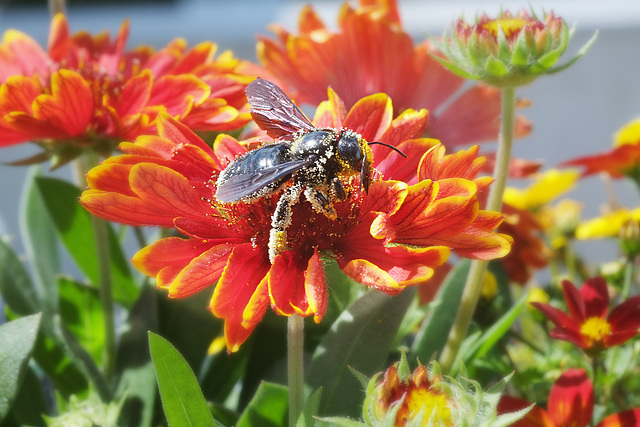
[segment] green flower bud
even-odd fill
[[[518,17],[514,17],[509,11],[504,12],[496,19],[491,19],[484,13],[473,26],[461,20],[456,21],[450,36],[445,32],[442,42],[435,42],[443,56],[434,57],[451,71],[465,78],[482,81],[492,86],[499,87],[509,86],[513,87],[528,84],[540,75],[555,73],[568,67],[586,53],[595,40],[597,33],[586,43],[570,61],[560,66],[556,66],[557,61],[564,52],[573,33],[573,29],[569,29],[565,21],[551,13],[545,15],[542,21],[523,10]]]

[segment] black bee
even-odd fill
[[[372,171],[373,156],[369,144],[381,144],[389,147],[406,157],[398,148],[379,142],[367,143],[361,135],[349,129],[316,128],[277,85],[258,77],[246,87],[246,96],[251,107],[250,112],[257,125],[276,141],[237,157],[221,173],[217,181],[216,199],[225,204],[239,201],[250,202],[275,193],[285,187],[272,216],[269,244],[269,255],[271,263],[286,247],[286,230],[291,223],[291,209],[299,200],[303,193],[315,211],[323,214],[331,220],[337,220],[337,215],[333,202],[346,200],[347,196],[343,183],[346,179],[359,174],[361,188],[368,192]]]

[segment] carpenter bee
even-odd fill
[[[272,263],[277,255],[285,250],[287,237],[286,231],[292,220],[292,208],[303,194],[314,210],[332,220],[338,219],[333,202],[346,200],[348,195],[343,184],[347,179],[360,174],[360,188],[368,192],[372,171],[373,156],[369,144],[381,144],[387,146],[405,157],[404,153],[390,145],[379,142],[366,142],[362,136],[350,129],[316,128],[277,85],[258,77],[247,86],[246,93],[252,116],[257,125],[276,141],[236,157],[219,175],[215,197],[220,203],[251,202],[284,189],[278,201],[271,219],[271,229],[269,239],[269,258]]]

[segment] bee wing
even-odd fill
[[[227,203],[237,201],[243,198],[251,196],[273,183],[283,179],[309,164],[309,161],[297,160],[257,171],[251,174],[245,174],[230,176],[217,186],[216,197],[220,202]]]
[[[313,125],[291,100],[278,86],[273,83],[263,79],[257,78],[248,85],[246,89],[246,93],[249,104],[251,105],[250,112],[256,124],[272,138],[282,140],[291,140],[294,133],[301,130],[312,131],[316,129]]]

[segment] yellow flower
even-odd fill
[[[640,221],[640,207],[633,210],[621,209],[605,214],[602,216],[584,222],[579,225],[576,230],[576,237],[581,240],[602,238],[615,237],[619,235],[623,225],[629,221]]]
[[[561,195],[572,189],[579,176],[579,172],[575,170],[563,170],[551,169],[539,175],[538,177],[531,185],[524,189],[518,189],[511,187],[506,188],[503,199],[505,203],[523,210],[534,210],[550,202]]]
[[[619,130],[614,134],[614,147],[619,147],[625,145],[637,145],[640,141],[640,117],[628,123]]]

